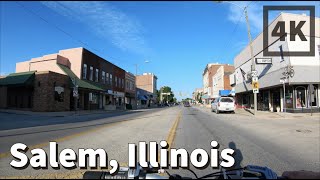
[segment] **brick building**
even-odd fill
[[[207,64],[203,72],[203,94],[202,99],[205,100],[205,103],[209,104],[212,99],[219,97],[219,91],[222,90],[231,90],[232,88],[230,85],[230,80],[229,75],[233,73],[234,71],[234,66],[228,64],[224,64],[212,63],[211,64]]]
[[[125,75],[125,102],[127,107],[125,108],[130,109],[135,109],[137,108],[136,95],[136,86],[135,84],[136,78],[132,73],[126,72]]]
[[[0,108],[5,108],[22,109],[36,111],[66,111],[70,110],[70,90],[69,85],[70,81],[68,76],[49,71],[42,71],[38,72],[32,71],[27,72],[19,73],[13,73],[7,76],[6,78],[0,79]]]
[[[16,64],[16,72],[0,80],[0,89],[1,93],[0,108],[19,108],[30,109],[34,111],[53,111],[74,110],[75,106],[79,109],[89,110],[94,109],[104,109],[113,110],[117,108],[121,109],[125,109],[125,71],[121,68],[102,58],[84,48],[80,47],[71,49],[61,50],[58,53],[46,55]],[[52,94],[58,99],[58,102],[51,100]],[[75,89],[77,93],[72,93]],[[28,77],[28,80],[23,79]],[[8,93],[4,94],[5,90]],[[16,93],[12,95],[13,91]],[[74,97],[75,94],[79,96]],[[56,92],[59,92],[57,96]]]

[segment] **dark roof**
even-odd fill
[[[33,81],[35,76],[35,72],[37,71],[28,71],[30,72],[13,73],[10,74],[4,78],[1,78],[0,81],[0,86],[20,86],[29,85],[33,85]]]
[[[76,80],[76,82],[79,88],[89,89],[101,91],[104,91],[104,88],[100,86],[96,83],[94,83],[92,82],[79,79],[74,73],[72,73],[74,72],[67,67],[63,65],[59,64],[57,65],[71,78],[75,78]],[[72,84],[72,82],[70,79],[70,83]]]

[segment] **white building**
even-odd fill
[[[311,106],[315,109],[319,111],[320,97],[319,99],[320,91],[319,92],[320,84],[320,27],[320,22],[319,18],[315,18],[315,56],[287,56],[271,57],[263,56],[263,32],[252,42],[254,58],[272,58],[272,64],[256,64],[256,69],[258,72],[259,83],[260,87],[258,97],[258,110],[264,110],[277,111],[278,108],[282,112],[285,106],[287,112],[308,112]],[[253,96],[251,82],[247,77],[248,74],[251,70],[252,61],[250,55],[250,48],[249,45],[240,53],[234,58],[235,72],[230,77],[230,83],[235,89],[237,96],[237,103],[241,106],[249,108],[253,108]],[[310,39],[309,24],[309,16],[296,14],[282,13],[273,21],[269,24],[268,29],[269,33],[267,34],[270,36],[271,33],[278,21],[285,21],[287,37],[286,37],[285,41],[269,37],[269,46],[269,51],[276,51],[281,53],[283,51],[306,51],[310,49],[308,43],[302,42],[298,36],[296,36],[297,41],[290,41],[290,34],[289,21],[295,21],[297,25],[302,20],[307,21],[301,30],[308,40]],[[283,73],[288,66],[291,66],[293,70],[292,77],[289,78],[285,88],[285,97],[284,99],[283,85],[279,80],[284,76]],[[313,85],[315,89],[314,93],[309,96],[311,96],[310,107],[308,104],[308,97],[309,93],[308,88],[309,83]]]

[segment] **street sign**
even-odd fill
[[[258,82],[258,77],[254,76],[253,78],[252,76],[252,82]]]
[[[258,72],[256,71],[252,71],[251,74],[252,77],[257,77],[258,76]]]
[[[282,78],[281,80],[280,78],[280,83],[282,83],[283,84],[288,82],[288,79],[286,78]]]
[[[257,58],[255,59],[257,64],[272,64],[272,58]]]
[[[73,97],[78,97],[78,92],[79,91],[75,90],[73,92]]]
[[[259,83],[257,81],[253,81],[255,82],[252,82],[252,85],[253,93],[259,93]]]

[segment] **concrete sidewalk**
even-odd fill
[[[320,113],[312,113],[312,115],[311,117],[311,113],[289,113],[277,112],[261,111],[257,111],[257,114],[255,115],[253,114],[253,110],[251,109],[245,109],[239,108],[234,112],[238,115],[252,117],[264,119],[298,119],[302,118],[305,119],[309,118],[316,119],[320,119]],[[194,105],[194,106],[206,109],[210,109],[211,107],[207,105]]]
[[[75,116],[79,116],[93,114],[102,114],[109,113],[120,112],[129,111],[127,110],[114,110],[110,111],[104,110],[80,110],[76,112],[74,111],[53,112],[36,112],[19,110],[7,109],[0,109],[0,113],[4,113],[20,115],[40,116],[55,117],[60,117]]]

